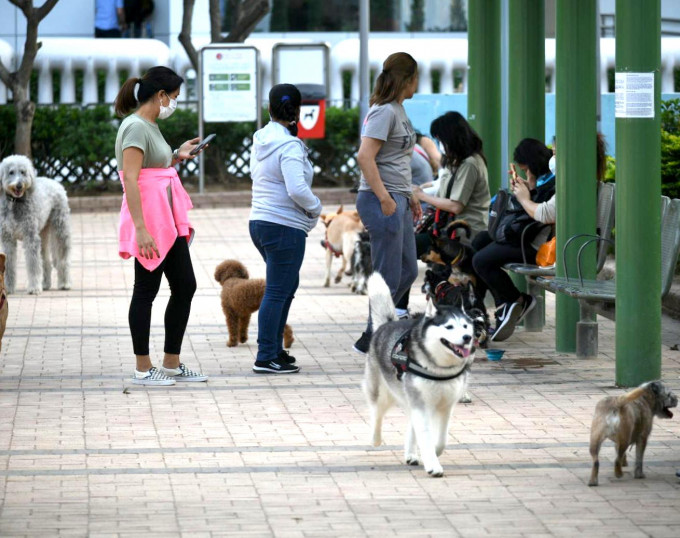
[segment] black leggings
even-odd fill
[[[135,261],[135,282],[129,312],[129,322],[135,355],[149,355],[149,341],[152,304],[158,292],[163,274],[167,277],[171,292],[165,314],[165,354],[180,354],[181,346],[190,312],[191,302],[196,289],[196,282],[186,237],[179,237],[159,267],[152,271],[146,270],[136,258]]]
[[[492,240],[487,231],[483,231],[476,236],[472,245],[476,252],[472,259],[472,263],[475,271],[493,294],[496,306],[517,301],[520,296],[520,292],[514,284],[511,278],[503,268],[506,263],[523,263],[522,247],[498,243]],[[537,252],[531,245],[525,245],[525,251],[528,260],[534,260]]]

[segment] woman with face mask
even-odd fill
[[[131,383],[151,386],[174,385],[176,381],[206,381],[207,377],[186,367],[180,360],[180,350],[189,315],[196,282],[188,248],[194,232],[186,215],[192,204],[173,166],[186,159],[195,158],[190,153],[198,144],[199,138],[189,140],[173,151],[161,134],[157,121],[168,118],[174,112],[183,79],[167,67],[158,66],[150,69],[140,78],[132,77],[125,82],[115,100],[115,111],[120,116],[127,116],[120,124],[115,145],[115,154],[124,194],[121,210],[119,230],[119,254],[123,259],[135,257],[135,281],[129,312],[129,322],[137,365]],[[158,292],[163,274],[167,278],[171,292],[165,315],[165,352],[162,366],[154,367],[149,354],[149,338],[152,304]]]

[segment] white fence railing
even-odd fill
[[[178,44],[172,49],[158,40],[146,39],[41,38],[43,44],[36,59],[35,68],[38,72],[38,90],[37,103],[76,103],[76,71],[83,71],[82,105],[100,102],[96,72],[104,72],[106,81],[103,102],[112,103],[119,89],[119,73],[124,70],[134,77],[153,65],[168,65],[184,76],[192,75],[192,67],[183,49]],[[369,63],[375,78],[379,73],[384,59],[391,53],[397,51],[410,52],[418,62],[420,77],[418,93],[433,94],[432,82],[434,73],[439,75],[439,93],[467,92],[467,40],[463,38],[422,38],[400,39],[385,37],[374,37],[369,44]],[[354,102],[359,99],[358,69],[359,39],[347,39],[332,45],[330,53],[330,85],[328,98],[336,102],[348,98]],[[676,92],[674,77],[676,65],[680,68],[680,38],[666,37],[662,39],[662,93]],[[272,80],[272,48],[277,43],[308,43],[312,40],[269,38],[249,38],[246,43],[257,47],[261,54],[262,94],[266,96]],[[608,72],[615,68],[615,38],[601,38],[600,43],[600,76],[602,93],[608,93]],[[545,44],[546,74],[550,91],[555,92],[555,39],[547,39]],[[5,64],[11,66],[19,61],[9,44],[0,40],[0,56]],[[346,96],[343,88],[343,72],[351,76],[350,93]],[[59,96],[55,95],[52,75],[56,70],[60,75]],[[0,104],[7,103],[7,89],[0,82]],[[460,87],[453,87],[456,74],[460,80]],[[181,97],[188,98],[187,91]]]

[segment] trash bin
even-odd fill
[[[325,105],[326,93],[325,86],[320,84],[298,84],[297,86],[301,93],[302,100],[301,104],[300,117],[298,136],[303,139],[321,139],[325,137]]]

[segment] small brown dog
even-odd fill
[[[250,320],[251,314],[259,309],[265,290],[265,279],[250,279],[246,267],[240,262],[236,260],[225,260],[216,267],[214,277],[222,286],[221,299],[222,308],[225,315],[229,336],[227,347],[235,347],[239,342],[244,343],[248,340],[247,332]],[[290,348],[294,341],[293,332],[290,326],[286,324],[284,329],[283,344],[285,348]]]
[[[0,253],[0,352],[2,348],[2,339],[5,332],[8,315],[8,311],[7,294],[4,277],[5,273],[5,268],[6,256],[4,253]]]
[[[327,229],[325,238],[321,243],[326,250],[326,276],[323,287],[330,287],[332,257],[342,257],[341,267],[334,280],[336,284],[341,281],[343,273],[351,275],[352,271],[351,262],[356,243],[361,240],[359,234],[364,231],[364,227],[356,210],[344,212],[342,204],[335,213],[323,214],[320,217]],[[349,271],[345,272],[349,263]]]
[[[626,450],[634,444],[636,445],[635,478],[644,478],[643,468],[643,458],[648,438],[651,433],[654,415],[660,418],[672,418],[673,414],[669,409],[677,406],[678,402],[677,397],[661,381],[647,382],[628,393],[618,397],[612,396],[604,398],[597,404],[591,428],[590,451],[593,463],[589,486],[598,486],[599,452],[603,441],[608,438],[616,443],[615,477],[622,478],[622,467],[627,465]]]

